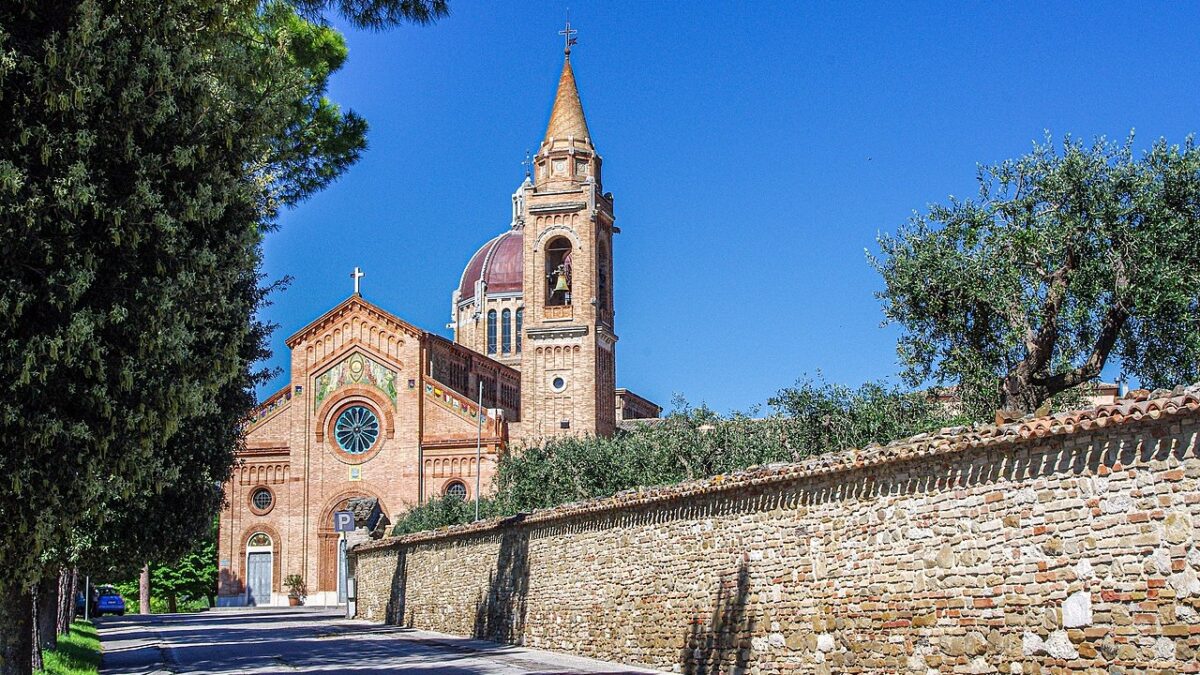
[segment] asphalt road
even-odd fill
[[[530,673],[649,673],[654,672],[582,658],[427,632],[342,619],[336,612],[301,609],[250,609],[237,611],[221,610],[195,614],[107,617],[97,620],[103,651],[102,674],[124,675],[158,673],[287,673],[320,672],[358,674],[412,672],[422,675],[518,675]]]

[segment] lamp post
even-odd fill
[[[475,513],[474,520],[478,522],[479,516],[480,483],[481,461],[481,440],[484,410],[483,405],[483,384],[482,379],[479,381],[478,402],[477,431],[475,482]]]

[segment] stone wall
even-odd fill
[[[880,672],[1200,672],[1195,653],[1200,643],[1200,458],[1197,451],[1200,399],[1194,389],[1156,398],[994,427],[948,430],[898,443],[551,509],[519,517],[361,545],[352,557],[363,618],[687,673]]]

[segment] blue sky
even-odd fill
[[[1161,136],[1175,142],[1200,129],[1200,3],[1011,3],[573,2],[568,3],[579,41],[572,58],[591,132],[605,163],[605,189],[614,192],[619,227],[614,253],[619,384],[668,406],[674,393],[723,411],[752,407],[806,373],[849,384],[896,375],[895,327],[880,327],[879,280],[864,252],[928,203],[974,194],[976,166],[1023,154],[1043,134],[1122,137],[1135,128],[1140,147]],[[352,267],[362,266],[364,297],[429,331],[449,335],[450,296],[471,253],[509,223],[510,195],[524,176],[521,160],[543,135],[561,65],[561,28],[567,3],[503,3],[451,0],[453,15],[435,25],[371,33],[343,28],[351,51],[348,63],[332,80],[330,96],[371,123],[368,153],[338,183],[286,214],[265,244],[265,272],[295,279],[264,314],[278,325],[270,364],[284,369],[261,393],[287,384],[287,336],[350,294]]]

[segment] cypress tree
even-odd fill
[[[178,547],[188,530],[164,513],[203,525],[221,500],[214,488],[228,473],[240,421],[252,401],[252,363],[261,353],[264,328],[252,318],[265,292],[259,287],[260,243],[280,208],[300,201],[339,176],[365,148],[365,122],[325,98],[326,79],[345,60],[345,44],[334,30],[303,19],[292,4],[241,0],[18,0],[0,5],[0,174],[0,366],[0,632],[0,673],[28,672],[30,665],[30,590],[66,558],[94,555],[109,534],[143,554]],[[422,22],[445,14],[444,1],[356,1],[336,4],[342,12],[360,12],[363,25],[386,25],[406,18]],[[302,11],[319,11],[325,3],[305,2]]]

